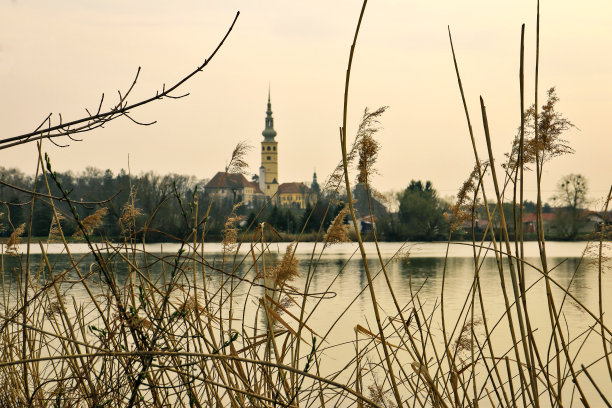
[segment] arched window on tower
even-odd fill
[[[270,151],[270,146],[269,147],[268,145],[267,150]]]
[[[276,146],[275,147],[274,145],[273,150],[276,151]]]
[[[268,161],[271,160],[271,156],[267,156],[267,159]]]

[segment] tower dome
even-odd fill
[[[261,132],[264,137],[264,141],[269,142],[273,142],[275,137],[277,134],[273,127],[274,124],[272,114],[270,96],[270,91],[269,91],[267,107],[265,123],[265,129]]]

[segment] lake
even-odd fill
[[[320,244],[300,243],[295,250],[300,277],[290,283],[297,291],[304,291],[309,269],[312,275],[308,292],[312,294],[306,305],[309,327],[325,340],[320,350],[322,362],[321,374],[347,381],[351,373],[342,372],[344,367],[354,356],[355,327],[359,325],[377,334],[373,308],[368,289],[365,267],[356,244],[337,244],[325,248]],[[429,321],[432,347],[442,342],[441,300],[444,287],[444,316],[448,336],[454,331],[456,338],[466,317],[466,308],[470,303],[475,267],[471,243],[456,242],[449,245],[445,243],[380,243],[380,251],[395,295],[400,305],[419,305]],[[601,337],[589,329],[595,322],[578,302],[599,315],[598,268],[592,253],[583,256],[587,242],[547,242],[549,275],[576,299],[565,296],[563,291],[553,285],[553,295],[569,342],[571,354],[576,358],[576,368],[584,364],[598,381],[603,392],[612,400],[612,388],[603,357]],[[534,267],[526,267],[527,306],[533,331],[542,343],[540,351],[544,358],[554,352],[549,344],[550,326],[545,283],[537,269],[542,267],[536,242],[525,242],[525,260]],[[254,319],[265,325],[263,316],[255,317],[257,301],[263,294],[262,286],[250,287],[255,275],[249,245],[242,245],[235,254],[239,266],[235,268],[235,275],[246,281],[236,281],[235,314],[244,311],[243,330],[250,330]],[[490,330],[504,314],[505,305],[498,267],[493,252],[483,248],[481,256],[480,276],[487,321]],[[382,315],[391,317],[397,314],[395,306],[381,271],[374,243],[365,243],[372,274],[377,274],[374,285]],[[228,277],[217,270],[231,271],[231,260],[227,257],[223,267],[222,244],[205,244],[204,252],[210,267],[205,270],[209,290],[217,290]],[[171,258],[180,248],[175,244],[152,244],[145,247],[148,253],[171,257],[165,263],[149,259],[151,278],[163,280],[172,268]],[[503,355],[512,345],[505,320],[493,330],[492,341],[498,354]],[[45,247],[55,272],[71,268],[61,244],[51,244]],[[70,249],[75,258],[84,256],[80,261],[81,269],[88,270],[93,260],[85,244],[71,244]],[[282,259],[287,243],[274,243],[267,246],[266,265],[272,265]],[[592,406],[598,406],[602,401],[583,373],[579,378]],[[4,256],[5,285],[14,282],[12,272],[17,266],[18,258]],[[80,285],[66,287],[65,295],[78,301],[87,301],[88,295]],[[603,285],[603,306],[606,316],[612,310],[611,301],[604,297],[612,290],[612,281],[604,274]],[[31,247],[32,271],[37,269],[41,251],[37,244]],[[127,266],[119,262],[116,270],[119,281],[127,279]],[[509,295],[512,300],[511,280],[505,260],[504,276]],[[563,398],[577,404],[577,394],[568,392]],[[475,321],[483,319],[477,306]],[[482,395],[481,405],[487,406],[488,400]],[[404,255],[408,251],[410,255],[394,258],[399,251]],[[102,254],[113,254],[106,248],[102,247]],[[69,275],[70,279],[77,279],[73,270]],[[608,268],[612,265],[608,260],[603,266]],[[139,258],[140,265],[146,263],[143,258]],[[26,248],[23,244],[19,250],[25,252]],[[565,387],[571,389],[570,379]],[[542,402],[546,407],[547,397]]]

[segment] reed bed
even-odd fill
[[[210,256],[206,236],[207,215],[198,216],[198,201],[175,195],[191,233],[176,240],[180,247],[175,253],[155,253],[136,239],[138,210],[132,199],[125,204],[121,220],[124,242],[92,242],[91,238],[106,210],[102,205],[95,214],[81,220],[68,191],[63,188],[39,142],[38,169],[45,184],[32,196],[31,207],[45,200],[54,212],[48,242],[35,242],[28,236],[18,243],[25,226],[16,226],[2,252],[2,302],[0,314],[0,406],[9,407],[159,407],[164,406],[299,407],[517,407],[610,406],[612,373],[609,351],[612,334],[604,316],[602,285],[606,266],[607,224],[590,245],[590,267],[598,270],[599,308],[592,311],[555,278],[553,265],[549,264],[542,224],[542,199],[539,187],[537,200],[539,265],[526,260],[521,225],[515,226],[510,237],[501,204],[511,202],[520,213],[526,167],[525,146],[532,146],[528,156],[540,186],[543,166],[549,157],[538,128],[537,90],[533,112],[535,131],[528,143],[525,138],[523,45],[524,27],[521,33],[519,78],[521,130],[501,175],[493,157],[485,104],[481,97],[481,114],[487,149],[483,158],[477,148],[454,48],[452,53],[476,166],[461,190],[449,221],[452,225],[474,219],[477,205],[485,207],[489,221],[484,241],[471,240],[473,267],[473,281],[458,310],[448,310],[447,261],[443,262],[441,294],[435,299],[424,299],[419,286],[411,286],[409,297],[396,295],[389,271],[391,262],[404,262],[408,254],[405,246],[390,259],[383,257],[374,235],[374,251],[367,251],[359,230],[349,231],[344,219],[356,220],[350,186],[356,180],[365,184],[369,194],[376,194],[369,182],[380,146],[375,138],[378,121],[386,108],[365,112],[353,144],[348,145],[347,120],[351,64],[367,2],[364,1],[351,49],[346,77],[343,120],[340,129],[341,161],[325,187],[335,195],[346,194],[345,207],[326,231],[321,224],[308,262],[298,263],[295,253],[301,237],[278,253],[271,248],[270,238],[278,235],[268,224],[255,222],[239,234],[232,214],[227,218],[221,259]],[[336,320],[322,332],[313,321],[335,291],[334,278],[324,292],[311,290],[320,260],[332,245],[353,239],[359,246],[353,256],[361,261],[366,275],[366,285],[355,290],[354,301],[367,292],[374,320],[352,321],[351,341],[336,345],[330,333],[346,316],[347,309],[331,311]],[[495,258],[505,309],[501,316],[488,313],[480,273],[485,257]],[[79,225],[78,235],[89,248],[87,256],[73,254],[62,229],[62,220],[69,216]],[[582,310],[588,329],[579,334],[564,324],[564,307],[569,303]],[[529,306],[533,277],[545,286],[547,310],[533,310]],[[50,242],[60,243],[69,266],[58,267],[48,254]],[[56,185],[70,204],[71,213],[59,213],[49,186]],[[230,161],[241,172],[246,147],[239,144]],[[582,354],[584,346],[601,348],[594,360],[584,361]],[[338,356],[331,368],[328,357],[342,346],[352,351]],[[393,308],[381,309],[380,298],[390,299]],[[492,222],[496,211],[502,219],[499,225]],[[85,297],[70,296],[77,288]],[[454,245],[451,227],[448,248]],[[495,197],[486,196],[492,187]],[[338,271],[343,274],[348,261]]]

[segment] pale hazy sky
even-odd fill
[[[242,13],[228,41],[208,67],[181,90],[192,94],[181,100],[162,100],[132,113],[140,121],[158,120],[156,126],[140,127],[123,118],[63,149],[44,143],[57,169],[80,171],[89,166],[116,171],[127,167],[129,155],[132,172],[182,173],[208,179],[224,167],[236,143],[245,140],[255,146],[249,156],[252,173],[257,173],[269,82],[279,147],[279,182],[311,180],[314,168],[323,179],[339,161],[338,127],[341,123],[343,89],[347,58],[361,2],[354,0],[293,2],[280,0],[251,1],[118,1],[68,0],[54,1],[0,0],[0,129],[2,139],[33,130],[48,113],[62,113],[64,120],[77,118],[97,106],[101,92],[110,101],[129,86],[139,65],[143,71],[130,101],[153,95],[164,83],[171,84],[196,67],[213,50],[238,10]],[[536,1],[452,0],[426,1],[370,0],[355,55],[350,98],[349,134],[353,134],[364,107],[391,106],[382,119],[383,129],[379,134],[382,145],[375,184],[382,191],[404,188],[411,179],[430,179],[443,196],[454,194],[473,166],[473,155],[451,57],[446,26],[450,24],[477,139],[483,140],[478,96],[485,98],[496,159],[502,161],[519,123],[518,63],[521,24],[526,23],[526,72],[527,104],[532,104]],[[582,1],[542,1],[540,76],[540,101],[544,101],[546,88],[556,86],[560,100],[557,108],[580,128],[565,135],[577,153],[554,160],[545,167],[544,194],[549,198],[562,174],[581,173],[589,179],[592,198],[604,197],[611,184],[612,4],[609,0]],[[0,165],[34,173],[36,164],[35,144],[0,151]],[[481,158],[486,153],[481,142]]]

